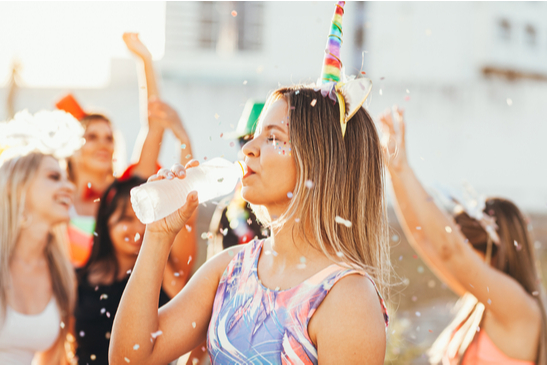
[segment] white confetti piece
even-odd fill
[[[80,337],[84,337],[85,336],[85,332],[84,331],[80,331],[79,334]]]
[[[91,354],[90,357],[90,359],[94,361],[95,359],[96,361],[96,355],[95,354]]]
[[[452,232],[452,228],[448,226],[446,226],[445,229],[447,233],[451,233]]]
[[[151,336],[154,340],[155,339],[159,336],[163,334],[164,333],[160,330],[157,331],[152,333],[151,332]]]
[[[316,104],[317,102],[317,100],[316,99],[313,99],[310,104],[313,108]]]
[[[313,187],[314,185],[313,181],[310,180],[306,180],[305,185],[308,189],[314,188]]]
[[[141,347],[140,346],[139,344],[135,344],[133,347],[133,350],[137,350]]]
[[[335,222],[339,224],[342,224],[349,228],[351,228],[352,224],[351,221],[347,220],[344,219],[339,216],[336,216],[335,218]]]
[[[192,256],[189,256],[189,258],[187,264],[188,265],[192,260]]]
[[[124,360],[128,363],[130,363],[130,360],[126,357],[124,357]]]
[[[141,237],[139,233],[136,233],[135,238],[134,236],[134,241],[137,242],[140,238]]]
[[[195,328],[196,328],[196,322],[192,322],[192,327]]]
[[[419,316],[420,318],[421,314],[420,312],[416,312],[415,314],[418,318]]]
[[[512,106],[513,102],[512,99],[508,98],[507,97],[506,102],[508,106]]]
[[[64,322],[60,322],[60,327],[64,329],[65,327],[65,323]]]
[[[340,251],[336,253],[338,257],[343,257],[344,256],[343,252],[340,252]]]
[[[108,295],[106,294],[101,294],[100,299],[101,300],[109,298],[108,297]]]
[[[293,193],[292,192],[288,192],[287,195],[287,196],[290,200],[293,196]]]
[[[187,231],[190,232],[192,231],[192,227],[188,225],[185,225]]]

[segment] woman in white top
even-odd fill
[[[67,180],[65,172],[61,169],[57,160],[50,156],[37,152],[19,157],[15,157],[4,162],[0,167],[0,271],[0,365],[30,365],[34,358],[35,364],[60,364],[65,361],[64,350],[68,317],[72,312],[75,295],[74,274],[61,238],[57,233],[58,224],[69,221],[69,210],[74,192],[74,185]]]

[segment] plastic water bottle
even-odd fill
[[[199,204],[228,194],[234,190],[238,180],[244,175],[246,168],[245,164],[240,161],[232,163],[222,158],[215,158],[197,167],[188,169],[184,179],[175,178],[170,180],[166,179],[146,183],[131,189],[131,202],[136,215],[142,223],[147,224],[161,219],[176,211],[186,203],[187,195],[192,191],[197,191]]]

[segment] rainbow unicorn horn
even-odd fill
[[[343,34],[342,29],[342,19],[344,12],[345,1],[338,1],[331,23],[330,33],[327,42],[321,75],[321,83],[340,82],[342,64],[340,57],[340,50],[342,42],[342,38]]]

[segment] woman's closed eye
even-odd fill
[[[59,173],[53,172],[48,175],[49,178],[55,181],[59,181],[61,178],[61,174]]]

